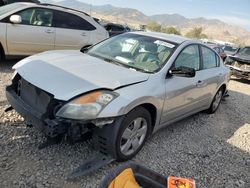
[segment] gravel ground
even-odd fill
[[[142,151],[138,154],[134,160],[166,176],[172,175],[177,176],[193,178],[196,180],[198,187],[221,188],[250,187],[250,81],[233,80],[230,83],[230,97],[225,100],[215,114],[211,115],[200,113],[172,125],[155,134],[146,144]],[[0,120],[0,188],[11,187],[9,188],[17,187],[24,188],[29,187],[40,188],[51,187],[55,188],[59,187],[88,188],[97,187],[104,175],[119,164],[114,163],[103,168],[91,175],[82,177],[76,180],[72,181],[67,180],[67,175],[85,159],[91,154],[87,143],[81,143],[71,146],[67,144],[63,144],[52,146],[43,150],[38,150],[37,147],[44,139],[43,135],[32,128],[28,128],[23,121],[23,119],[14,111],[3,114]],[[5,87],[10,81],[12,74],[11,67],[15,61],[0,63],[0,115],[7,104],[4,91]]]

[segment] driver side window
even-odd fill
[[[36,8],[34,9],[30,8],[32,9],[27,9],[18,13],[18,15],[20,15],[22,19],[22,20],[21,24],[28,25],[41,26],[50,27],[52,26],[53,16],[53,11],[51,10],[46,9],[42,9]]]
[[[185,48],[185,49],[181,51],[174,63],[173,68],[179,69],[177,68],[181,67],[186,67],[195,69],[196,71],[200,70],[200,58],[199,49],[198,45],[191,45]]]

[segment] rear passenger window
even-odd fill
[[[62,12],[58,11],[56,11],[55,18],[56,16],[55,22],[55,26],[59,28],[71,29],[80,30],[87,30],[89,31],[97,29],[94,26],[84,19],[80,17],[75,15]]]
[[[203,62],[203,69],[207,69],[216,67],[218,66],[217,59],[217,55],[210,49],[206,47],[202,46],[201,48],[202,52]]]
[[[175,61],[174,66],[174,68],[178,68],[183,66],[186,67],[192,68],[196,70],[199,70],[200,68],[200,60],[199,49],[198,45],[191,45],[187,47],[179,54],[179,55]]]

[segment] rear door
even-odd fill
[[[201,44],[202,67],[202,68],[200,76],[200,84],[197,85],[200,89],[200,91],[203,96],[205,104],[210,105],[211,101],[213,98],[220,83],[222,83],[223,77],[223,71],[220,67],[220,63],[223,63],[220,58],[214,51],[207,47]]]
[[[22,16],[22,23],[18,24],[7,23],[7,43],[8,51],[10,55],[30,55],[41,52],[54,49],[55,35],[55,30],[53,27],[53,11],[49,9],[41,8],[30,8],[21,11],[15,14]]]
[[[55,11],[55,24],[56,30],[55,45],[55,49],[80,49],[85,46],[90,44],[90,40],[92,32],[93,31],[97,29],[94,26],[84,19],[76,15],[59,11]]]

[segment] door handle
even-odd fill
[[[81,36],[86,36],[86,33],[82,32],[84,33],[81,33]]]
[[[45,32],[49,34],[54,33],[54,31],[50,29],[47,29]]]

